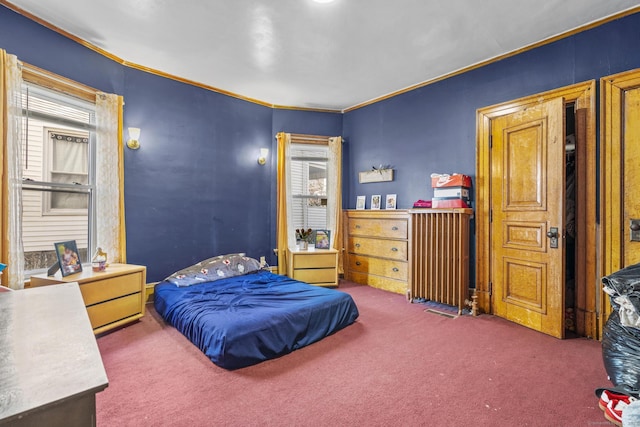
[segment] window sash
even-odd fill
[[[37,252],[42,252],[41,258],[49,258],[45,240],[51,240],[51,252],[55,241],[76,240],[83,256],[82,262],[88,262],[95,235],[93,228],[95,223],[95,161],[96,125],[95,104],[46,88],[26,82],[23,86],[23,121],[25,129],[23,133],[23,175],[22,192],[29,195],[32,202],[34,192],[40,193],[40,220],[33,210],[33,201],[26,216],[23,209],[23,235],[25,240],[29,240],[25,247],[25,262],[29,256],[35,263],[25,264],[25,276],[46,270],[38,260]],[[66,142],[60,144],[50,139],[50,132],[67,133],[71,136],[88,137],[86,153],[77,153],[79,160],[62,166],[56,163],[54,155]],[[54,232],[44,239],[38,239],[38,228],[48,223],[52,224],[50,230]],[[77,200],[75,206],[62,207],[56,206],[56,201],[60,201],[66,195]],[[64,219],[70,215],[74,215],[77,219]],[[72,153],[61,153],[64,157]],[[62,182],[70,180],[78,183]],[[29,264],[38,268],[30,268]]]

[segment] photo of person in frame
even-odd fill
[[[63,277],[72,274],[77,273],[82,271],[82,267],[76,243],[75,241],[67,241],[65,242],[59,242],[54,244],[61,272]]]
[[[315,248],[318,249],[329,249],[330,247],[330,231],[328,230],[316,230],[315,243]]]

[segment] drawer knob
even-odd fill
[[[359,225],[355,225],[356,230],[357,229],[361,228],[361,226]]]
[[[362,265],[361,264],[361,263],[362,262],[358,261],[354,263],[358,266]]]
[[[393,231],[397,231],[398,229],[398,227],[397,226],[393,226],[392,229]]]
[[[361,246],[359,245],[361,244],[357,243],[356,242],[355,247],[359,248]]]
[[[390,249],[394,252],[397,252],[399,250],[395,247],[393,247]]]
[[[392,270],[394,271],[392,272],[397,272],[400,270],[396,267],[395,266]]]

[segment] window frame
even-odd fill
[[[41,191],[45,193],[55,191],[76,192],[88,195],[87,222],[87,245],[86,258],[82,259],[84,263],[88,262],[91,256],[91,248],[95,246],[97,234],[96,221],[97,209],[94,195],[96,190],[96,178],[95,174],[96,162],[96,123],[94,119],[93,124],[71,123],[71,129],[79,125],[78,130],[88,131],[90,135],[89,147],[88,184],[82,185],[30,180],[23,180],[21,187],[22,191],[29,190]],[[71,97],[94,106],[95,114],[96,96],[100,93],[98,90],[42,69],[27,63],[22,63],[22,77],[24,85],[33,85]],[[47,270],[42,268],[27,270],[25,265],[25,279],[32,275],[40,273]],[[56,212],[52,215],[66,215],[60,212]],[[43,174],[45,169],[43,157]],[[61,129],[64,133],[69,129]]]
[[[328,193],[327,184],[328,186],[329,154],[327,145],[301,143],[292,141],[290,148],[292,152],[296,150],[301,151],[303,155],[292,154],[290,158],[291,166],[293,170],[293,163],[298,162],[302,163],[301,181],[300,186],[303,190],[303,194],[293,193],[295,174],[290,173],[292,193],[291,195],[292,201],[298,200],[302,200],[302,224],[291,224],[290,227],[294,228],[318,228],[322,229],[326,228],[329,221],[329,211],[326,209],[329,198],[333,196]],[[324,195],[316,195],[308,194],[310,163],[323,163],[325,167],[325,188]],[[309,222],[310,218],[308,209],[312,207],[308,205],[308,200],[318,200],[321,206],[312,206],[315,207],[321,207],[325,209],[324,220],[324,224],[313,224]],[[314,156],[309,154],[314,151],[321,152],[323,156]]]

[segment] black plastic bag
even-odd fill
[[[603,285],[613,291],[615,295],[610,295],[610,301],[614,309],[618,310],[619,306],[614,300],[615,296],[624,295],[628,296],[630,298],[630,302],[636,307],[636,311],[640,314],[640,301],[638,298],[640,295],[640,263],[638,263],[624,268],[609,275],[602,278]]]
[[[620,324],[618,312],[614,311],[610,315],[603,329],[602,350],[603,360],[605,369],[611,381],[615,386],[627,391],[631,394],[637,395],[640,388],[640,329],[632,327],[626,327]]]

